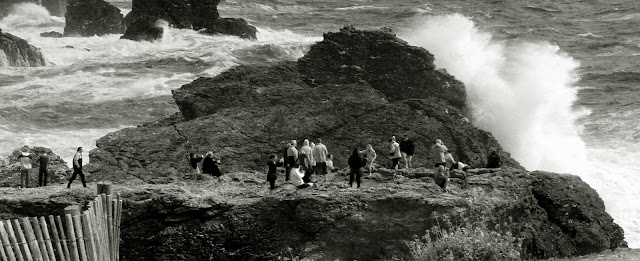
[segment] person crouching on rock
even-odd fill
[[[189,155],[189,162],[192,175],[193,174],[200,174],[199,163],[203,158],[202,155],[198,155],[192,152]]]
[[[354,148],[352,154],[349,158],[348,160],[348,164],[350,167],[350,176],[349,183],[350,187],[352,187],[354,179],[354,175],[356,180],[357,186],[357,188],[360,188],[361,180],[361,168],[364,166],[363,161],[360,156],[357,148]]]
[[[447,190],[446,188],[449,182],[448,172],[444,165],[440,165],[437,169],[434,178],[435,183],[446,192]]]
[[[222,174],[217,164],[220,163],[219,159],[214,158],[213,152],[211,151],[210,151],[205,154],[205,158],[203,159],[202,168],[202,172],[206,174],[210,174],[212,177],[216,177],[219,181]]]
[[[275,184],[277,177],[277,167],[281,167],[284,163],[284,159],[282,157],[278,162],[276,154],[270,154],[268,157],[268,166],[269,168],[267,176],[267,180],[270,184],[270,188],[271,190],[275,189]]]
[[[496,149],[495,148],[491,148],[490,151],[491,151],[489,155],[488,155],[486,168],[500,168],[502,164],[501,158],[500,157]]]
[[[300,168],[299,164],[296,163],[291,170],[290,176],[292,184],[298,188],[299,189],[307,188],[313,186],[314,184],[310,182],[305,183],[303,180],[304,174],[300,172]]]

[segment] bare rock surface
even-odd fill
[[[108,2],[104,0],[68,0],[67,12],[65,16],[66,22],[64,33],[65,36],[89,36],[111,34],[122,34],[126,29],[123,16],[118,8],[112,5]]]
[[[44,66],[48,64],[48,62],[42,54],[39,48],[37,48],[30,44],[25,40],[11,34],[5,33],[0,28],[0,67],[33,67]]]

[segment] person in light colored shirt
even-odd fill
[[[291,183],[299,189],[308,188],[308,187],[312,187],[314,184],[310,182],[305,182],[303,181],[304,175],[301,171],[300,173],[300,168],[299,164],[295,164],[291,170],[290,176],[291,178]]]
[[[26,151],[26,149],[23,150],[18,157],[18,161],[20,162],[21,176],[20,180],[21,184],[20,183],[21,188],[28,188],[29,186],[29,172],[31,171],[32,167],[30,155],[30,153]]]
[[[327,159],[328,151],[326,147],[322,142],[321,138],[318,138],[315,146],[312,152],[313,158],[316,163],[315,173],[319,176],[318,181],[320,177],[324,177],[324,181],[326,181],[327,167]]]

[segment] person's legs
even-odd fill
[[[361,182],[361,173],[359,170],[356,174],[356,178],[357,188],[360,188]]]
[[[408,155],[406,156],[407,164],[408,168],[412,168],[412,156],[414,155]]]
[[[313,183],[305,183],[297,187],[299,189],[307,188],[313,185],[311,184]]]
[[[43,169],[39,169],[38,174],[38,185],[39,187],[43,186]]]
[[[354,174],[355,176],[354,170],[351,170],[349,176],[350,176],[349,179],[349,184],[351,188],[354,180]]]
[[[275,189],[275,180],[271,179],[273,180],[269,180],[270,185],[270,189],[272,190]]]
[[[405,152],[401,152],[401,155],[402,161],[405,165],[404,164],[404,168],[408,168],[407,154]]]
[[[43,186],[47,186],[48,176],[48,171],[49,170],[45,169],[43,171]]]
[[[71,188],[70,187],[72,183],[75,179],[76,178],[78,173],[78,169],[74,166],[74,170],[72,175],[70,179],[69,180],[67,188]]]
[[[86,184],[85,176],[81,168],[79,171],[79,173],[83,186],[84,187],[86,188],[87,187]]]
[[[26,188],[28,185],[28,170],[24,169],[21,169],[20,184],[20,185],[22,188]]]

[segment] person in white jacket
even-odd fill
[[[318,179],[319,181],[320,177],[324,177],[324,181],[326,181],[326,174],[328,174],[327,169],[327,165],[326,163],[327,159],[328,151],[326,147],[322,142],[322,141],[319,137],[315,146],[312,151],[313,159],[316,163],[315,170],[316,175],[318,175]]]
[[[290,177],[291,183],[299,189],[308,188],[308,187],[312,187],[314,184],[310,182],[306,182],[306,183],[303,181],[304,175],[301,171],[300,173],[300,168],[299,164],[295,164],[292,168],[290,173]]]

